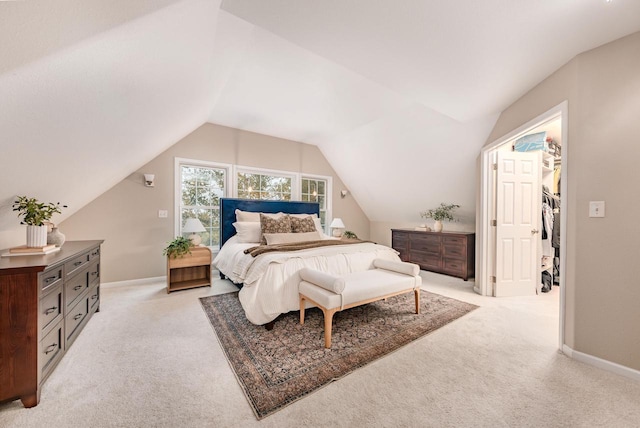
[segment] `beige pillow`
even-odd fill
[[[261,237],[261,226],[259,222],[236,222],[232,224],[236,230],[236,234],[238,238],[238,242],[245,243],[260,243]]]
[[[260,213],[258,212],[254,212],[242,211],[236,208],[235,212],[236,216],[236,220],[239,222],[260,222]]]
[[[281,244],[301,242],[320,240],[321,236],[319,232],[313,231],[314,232],[298,233],[267,233],[263,234],[266,241],[267,245]]]
[[[263,234],[270,233],[291,233],[291,227],[290,216],[283,214],[277,217],[270,215],[266,215],[260,212],[260,220],[261,230],[263,235],[261,241],[262,244],[266,244],[266,240]]]

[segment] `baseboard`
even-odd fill
[[[640,381],[640,371],[600,358],[574,350],[566,345],[563,346],[562,350],[564,354],[573,359],[623,376],[629,378]]]
[[[101,287],[106,288],[126,286],[139,285],[148,285],[154,283],[160,283],[158,282],[166,283],[166,276],[162,276],[158,277],[153,277],[137,279],[120,281],[112,282],[101,283]]]

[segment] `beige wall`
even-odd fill
[[[562,196],[567,216],[566,329],[566,344],[575,350],[629,367],[640,371],[640,288],[637,284],[640,273],[640,264],[637,259],[640,231],[640,201],[634,189],[640,181],[639,155],[640,117],[640,32],[579,55],[503,112],[488,140],[489,144],[563,101],[568,99],[568,140],[562,154],[567,157],[567,194]],[[588,203],[593,200],[604,200],[606,204],[606,218],[588,218]]]
[[[333,216],[342,218],[358,236],[365,239],[369,238],[369,220],[352,197],[341,198],[339,191],[346,187],[339,178],[316,146],[291,141],[207,123],[199,128],[60,224],[60,230],[66,235],[68,240],[93,239],[104,239],[102,262],[103,281],[108,282],[162,276],[167,273],[162,250],[174,236],[174,162],[176,157],[328,176],[333,177]],[[143,185],[143,173],[155,173],[155,187],[149,188]],[[168,210],[169,218],[157,218],[160,209]]]

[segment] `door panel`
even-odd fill
[[[536,294],[539,281],[538,243],[539,238],[541,205],[540,174],[540,153],[498,152],[497,156],[496,223],[496,277],[495,296],[516,296]]]

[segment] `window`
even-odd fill
[[[188,218],[198,218],[206,230],[198,234],[202,237],[202,244],[208,246],[219,246],[220,230],[219,198],[226,196],[226,183],[227,167],[216,167],[198,164],[185,163],[178,161],[179,179],[179,225],[178,229],[181,235],[187,236],[187,233],[182,233],[182,228]]]
[[[326,230],[327,208],[327,204],[328,184],[326,179],[316,178],[312,178],[302,177],[302,183],[301,201],[319,202],[319,214],[323,228]]]
[[[293,177],[276,173],[272,174],[260,172],[255,172],[239,171],[237,174],[237,192],[238,198],[250,199],[273,200],[292,200],[292,187]]]

